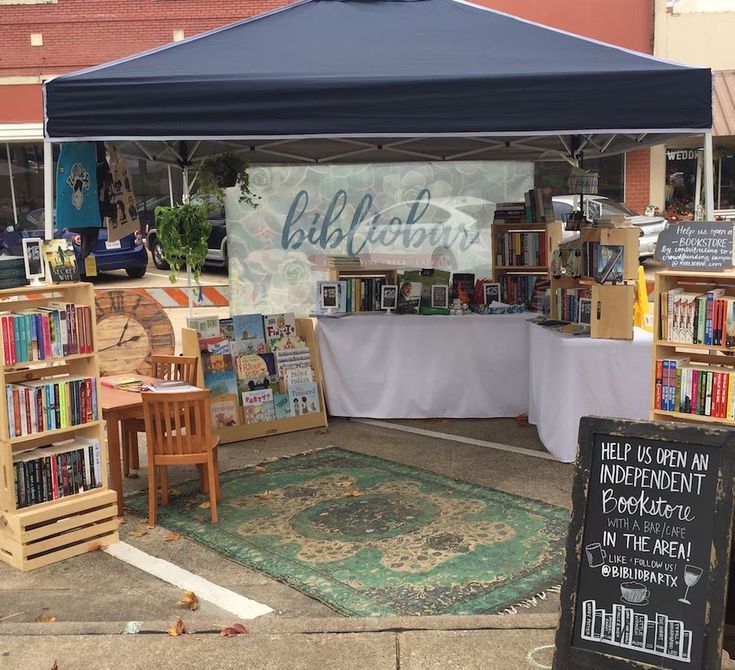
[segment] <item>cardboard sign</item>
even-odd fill
[[[130,179],[126,162],[124,158],[119,158],[113,149],[110,154],[109,163],[113,181],[112,195],[115,206],[115,218],[108,218],[108,242],[114,242],[120,240],[140,229],[139,221]]]
[[[733,264],[733,222],[727,221],[703,222],[696,221],[668,224],[658,237],[654,257],[658,261],[670,268],[684,270],[714,272],[731,269]]]
[[[562,612],[556,639],[554,670],[657,668],[672,670],[719,670],[720,662],[733,512],[733,465],[735,430],[585,417],[580,422],[578,458],[573,491],[573,509],[567,544],[565,577],[561,595]]]

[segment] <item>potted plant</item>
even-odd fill
[[[198,285],[207,252],[207,244],[212,225],[208,222],[208,206],[201,204],[189,203],[171,207],[159,206],[154,209],[157,236],[161,243],[165,259],[170,267],[169,280],[174,284],[179,271],[185,266],[187,273],[187,283],[189,298],[189,311],[192,316],[192,299],[193,293],[192,278]]]
[[[199,168],[197,175],[198,186],[197,193],[200,197],[206,194],[214,195],[220,204],[224,203],[224,189],[239,184],[240,190],[240,202],[245,202],[256,208],[258,197],[250,189],[249,176],[246,161],[240,155],[229,152],[205,158]]]

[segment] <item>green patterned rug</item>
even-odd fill
[[[158,506],[160,524],[204,545],[237,562],[290,585],[344,614],[361,616],[424,615],[497,613],[560,583],[568,511],[538,501],[455,480],[420,469],[336,448],[329,448],[220,474],[222,497],[219,507],[219,525],[209,523],[210,512],[198,506],[207,500],[192,481],[178,487],[179,493],[166,508]],[[144,516],[147,512],[146,495],[127,497],[125,505]]]

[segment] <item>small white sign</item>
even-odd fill
[[[110,250],[115,249],[121,249],[121,240],[111,241],[107,240],[105,244],[106,249]]]

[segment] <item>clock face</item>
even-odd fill
[[[173,327],[162,307],[148,295],[131,290],[103,290],[97,289],[95,298],[97,327],[97,348],[102,375],[115,375],[135,372],[144,375],[150,375],[152,371],[150,360],[152,354],[170,355],[174,353],[175,341]]]

